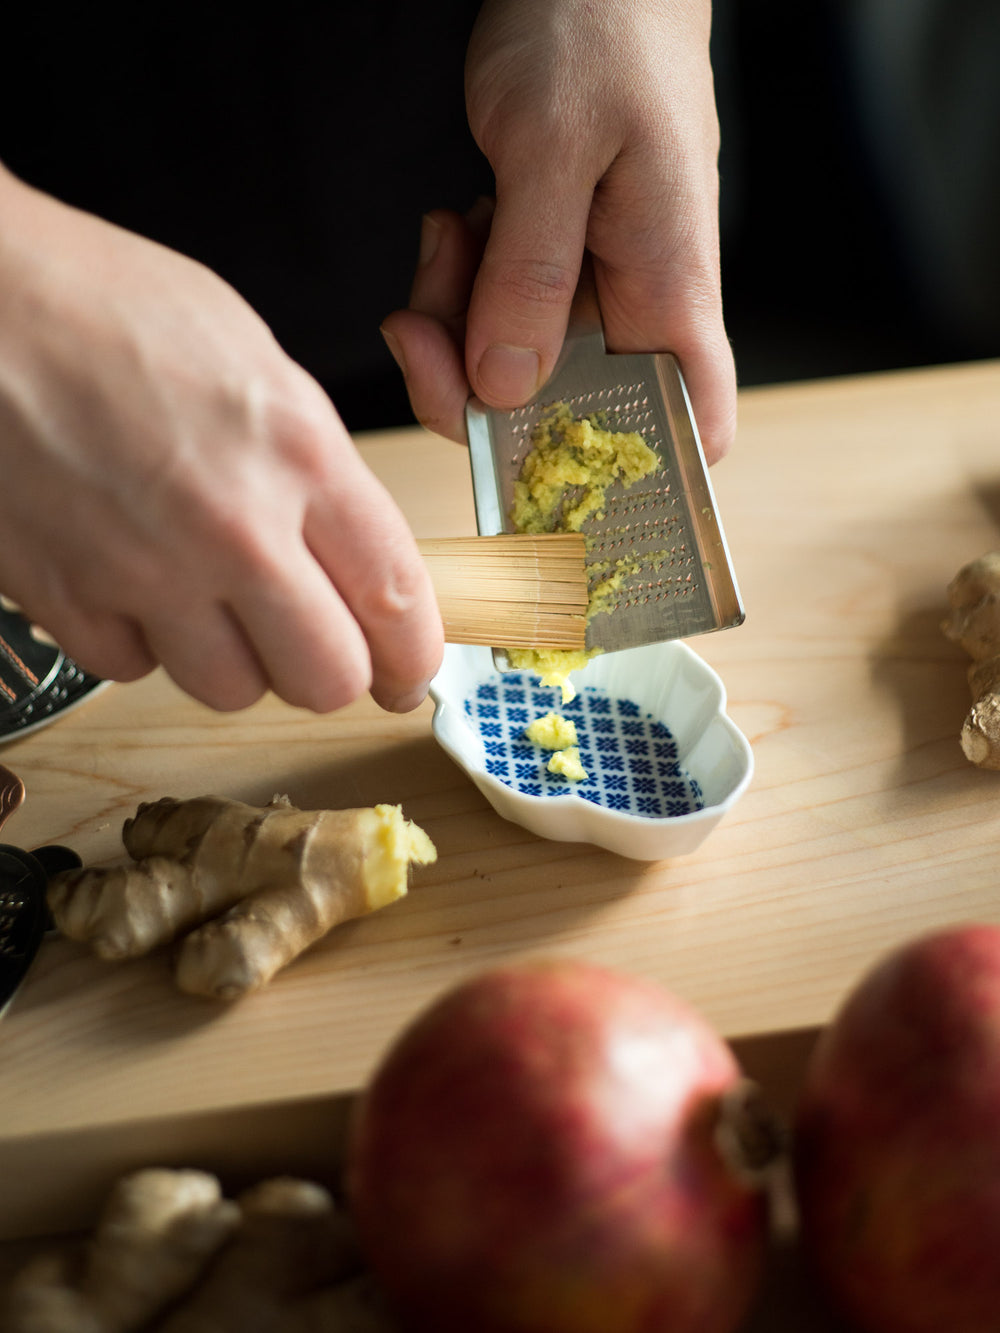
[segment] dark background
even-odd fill
[[[106,15],[101,5],[68,8],[55,19],[42,6],[5,17],[5,63],[13,73],[0,87],[0,159],[30,183],[201,259],[230,281],[267,320],[284,346],[326,386],[351,430],[411,422],[401,379],[377,332],[381,316],[406,301],[423,211],[438,205],[466,209],[493,181],[466,128],[461,63],[477,0],[398,1],[365,5],[286,5],[255,22],[241,10],[148,5]],[[721,125],[723,273],[727,320],[743,385],[999,355],[1000,319],[963,313],[961,301],[943,302],[908,226],[920,207],[894,193],[866,113],[844,0],[717,0],[713,42]],[[1000,122],[995,97],[971,120],[985,165]],[[951,0],[949,32],[957,14],[1000,13],[1000,5]],[[984,200],[976,196],[979,219],[967,225],[981,240]],[[957,221],[949,243],[962,250],[964,222]],[[965,87],[957,50],[953,86]]]
[[[983,0],[714,0],[713,54],[722,137],[720,161],[723,283],[727,322],[742,383],[773,382],[1000,355],[1000,3]]]

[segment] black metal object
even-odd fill
[[[49,926],[49,919],[46,903],[47,874],[40,862],[30,853],[13,846],[0,843],[0,1014],[6,1008],[22,981]]]
[[[58,845],[44,846],[30,852],[11,844],[0,844],[0,1016],[5,1011],[24,978],[47,932],[54,928],[46,900],[46,891],[50,875],[80,866],[81,859],[69,849]]]
[[[104,683],[101,679],[85,671],[55,645],[39,637],[26,617],[16,610],[0,606],[0,741],[18,735],[53,720]]]
[[[4,1012],[24,978],[46,933],[56,929],[47,905],[47,885],[53,875],[81,867],[82,860],[74,850],[58,844],[45,844],[30,852],[13,844],[0,843],[0,1016]],[[0,829],[26,798],[23,780],[0,763]]]

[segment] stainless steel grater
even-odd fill
[[[599,317],[592,311],[572,324],[559,363],[543,390],[523,408],[510,412],[493,410],[473,398],[466,413],[478,531],[481,536],[513,531],[510,517],[514,486],[538,422],[553,404],[564,401],[576,417],[601,412],[611,430],[639,431],[661,460],[660,469],[627,489],[618,484],[608,488],[605,510],[583,522],[588,567],[626,553],[639,567],[625,579],[610,614],[596,614],[587,627],[586,646],[611,651],[738,626],[744,619],[744,612],[684,380],[676,358],[670,354],[608,354]],[[495,649],[498,667],[507,666],[506,653]]]

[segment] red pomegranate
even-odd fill
[[[1000,1328],[1000,927],[970,924],[912,941],[886,958],[864,978],[820,1038],[808,1068],[795,1124],[795,1175],[804,1244],[828,1288],[860,1326],[877,1333],[990,1333]]]
[[[740,1071],[727,1045],[695,1013],[657,985],[578,961],[518,963],[479,975],[448,993],[414,1022],[393,1045],[360,1102],[348,1151],[348,1188],[365,1252],[405,1328],[453,1333],[731,1333],[741,1321],[759,1281],[766,1228],[766,1207],[762,1193],[732,1168],[717,1144],[723,1105],[741,1085]]]

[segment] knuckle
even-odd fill
[[[332,462],[331,433],[337,421],[333,406],[322,390],[307,378],[300,391],[273,408],[269,424],[277,451],[286,464],[306,483],[319,483],[328,478]]]
[[[566,267],[557,263],[534,259],[529,259],[507,265],[495,272],[494,277],[496,288],[512,302],[521,305],[531,305],[548,308],[567,304],[572,298],[576,285],[576,274]]]
[[[245,504],[235,495],[224,497],[220,495],[193,515],[192,548],[210,559],[214,576],[226,586],[260,580],[265,581],[270,577],[274,563],[264,525],[254,521],[252,507]],[[192,565],[183,572],[197,584],[202,576]]]
[[[419,617],[429,607],[432,596],[426,571],[418,558],[414,557],[412,561],[397,557],[387,565],[384,576],[374,582],[366,594],[364,621],[379,624],[396,624]]]
[[[242,383],[228,414],[229,438],[232,443],[249,442],[260,457],[278,462],[285,471],[309,481],[328,472],[331,454],[330,443],[339,425],[337,414],[328,396],[311,375],[289,358],[276,368],[272,364],[267,373]],[[234,469],[234,481],[253,481],[253,473],[244,467]],[[233,453],[233,459],[245,464],[247,455],[243,453]]]

